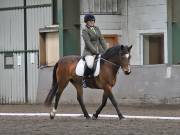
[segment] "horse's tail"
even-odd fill
[[[55,95],[58,88],[58,85],[56,75],[56,71],[58,66],[58,62],[57,62],[54,67],[53,72],[53,78],[52,85],[47,97],[46,98],[45,102],[43,103],[47,106],[50,106]]]

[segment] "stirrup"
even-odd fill
[[[87,88],[86,82],[84,78],[82,81],[82,84],[83,88]]]

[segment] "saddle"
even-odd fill
[[[87,65],[87,60],[86,62],[85,57],[82,57],[79,61],[76,67],[76,75],[84,77],[95,77],[99,75],[100,69],[100,59],[101,55],[96,55],[94,59],[94,62],[92,68],[89,68]]]

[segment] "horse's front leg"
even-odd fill
[[[106,85],[105,89],[104,87],[104,92],[106,92],[108,97],[115,108],[117,112],[119,119],[120,119],[124,118],[120,111],[119,111],[117,102],[116,101],[112,93],[112,87],[108,85]]]
[[[97,119],[98,117],[98,116],[106,104],[107,102],[107,97],[108,99],[107,93],[103,92],[105,93],[103,93],[102,102],[98,109],[97,108],[95,115],[94,113],[92,118],[94,119]]]
[[[124,117],[119,110],[118,107],[117,103],[111,91],[111,89],[108,94],[108,96],[109,98],[116,110],[119,118],[120,120],[124,118]]]

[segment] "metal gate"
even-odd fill
[[[1,0],[0,3],[0,104],[25,103],[36,103],[36,97],[38,82],[38,71],[39,37],[39,28],[48,25],[52,25],[52,0]]]

